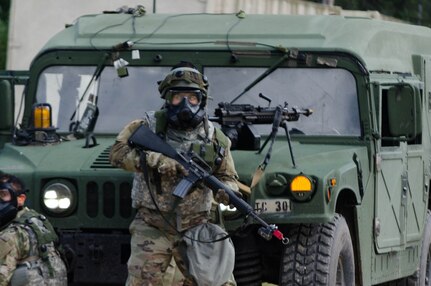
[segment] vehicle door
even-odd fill
[[[21,117],[25,99],[23,95],[24,87],[27,83],[29,78],[29,73],[26,71],[0,71],[0,109],[1,107],[0,116],[0,133],[9,133],[12,129],[15,124]]]
[[[376,166],[375,180],[376,188],[375,198],[374,231],[376,249],[380,253],[405,249],[407,242],[420,239],[418,236],[422,221],[417,214],[422,196],[424,168],[423,163],[423,152],[421,142],[421,112],[422,104],[419,90],[411,84],[392,84],[382,85],[378,87],[379,132],[377,141],[375,162]]]

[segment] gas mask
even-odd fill
[[[9,183],[0,183],[0,189],[7,190],[10,194],[11,199],[7,201],[3,201],[0,197],[0,229],[2,228],[11,222],[16,216],[18,212],[17,199],[17,195],[14,190],[13,186]]]
[[[205,106],[201,99],[202,97],[198,91],[196,94],[199,100],[197,104],[192,104],[187,97],[182,97],[181,101],[176,104],[168,103],[167,106],[168,124],[173,128],[181,130],[186,130],[190,129],[195,128],[203,121],[206,115]],[[175,93],[175,92],[179,93],[182,91],[171,91],[170,99]]]
[[[195,128],[203,121],[206,115],[205,107],[207,98],[208,84],[207,78],[196,69],[185,66],[181,66],[170,71],[163,80],[159,82],[159,87],[158,88],[162,98],[166,100],[167,118],[169,126],[175,129],[183,130],[187,130]],[[189,99],[189,95],[191,97],[198,98],[198,102]],[[177,96],[176,95],[183,93],[183,95]],[[181,100],[178,99],[183,96]],[[172,100],[176,98],[178,100]]]

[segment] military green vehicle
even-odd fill
[[[34,59],[28,72],[2,71],[0,82],[0,170],[22,176],[30,190],[29,201],[31,207],[47,215],[76,257],[70,280],[79,283],[124,283],[127,274],[126,263],[130,252],[128,226],[134,214],[131,204],[130,193],[133,175],[110,165],[108,155],[116,135],[128,121],[142,117],[145,111],[158,110],[163,104],[157,89],[157,82],[180,60],[192,61],[208,78],[210,83],[208,114],[220,123],[235,144],[234,158],[245,199],[267,223],[276,225],[290,241],[286,245],[275,239],[267,240],[258,235],[259,224],[241,215],[236,208],[221,207],[225,225],[231,234],[236,248],[235,276],[239,285],[259,285],[264,282],[286,285],[374,285],[388,282],[412,285],[428,285],[430,277],[431,216],[429,212],[431,80],[431,30],[424,27],[369,19],[334,16],[300,16],[228,14],[143,15],[143,10],[131,9],[123,13],[109,12],[81,17],[51,39]]]

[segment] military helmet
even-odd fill
[[[208,83],[207,78],[198,71],[194,66],[186,65],[188,62],[182,62],[171,70],[166,76],[163,81],[159,82],[159,91],[162,98],[166,100],[165,107],[167,111],[167,115],[168,123],[173,129],[186,130],[197,127],[206,118],[206,110]],[[198,103],[194,104],[191,102],[189,97],[183,97],[186,93],[193,94],[198,99]],[[175,103],[174,104],[173,99],[179,96],[180,101]]]
[[[202,94],[202,101],[205,105],[206,102],[208,89],[208,82],[207,77],[203,75],[196,69],[188,67],[179,67],[170,71],[166,76],[163,81],[160,82],[158,89],[163,99],[167,99],[166,97],[168,90],[189,90],[191,89],[196,90],[200,90]]]

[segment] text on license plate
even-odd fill
[[[291,210],[291,205],[290,200],[286,199],[257,199],[255,202],[255,207],[254,207],[257,212],[290,212]]]

